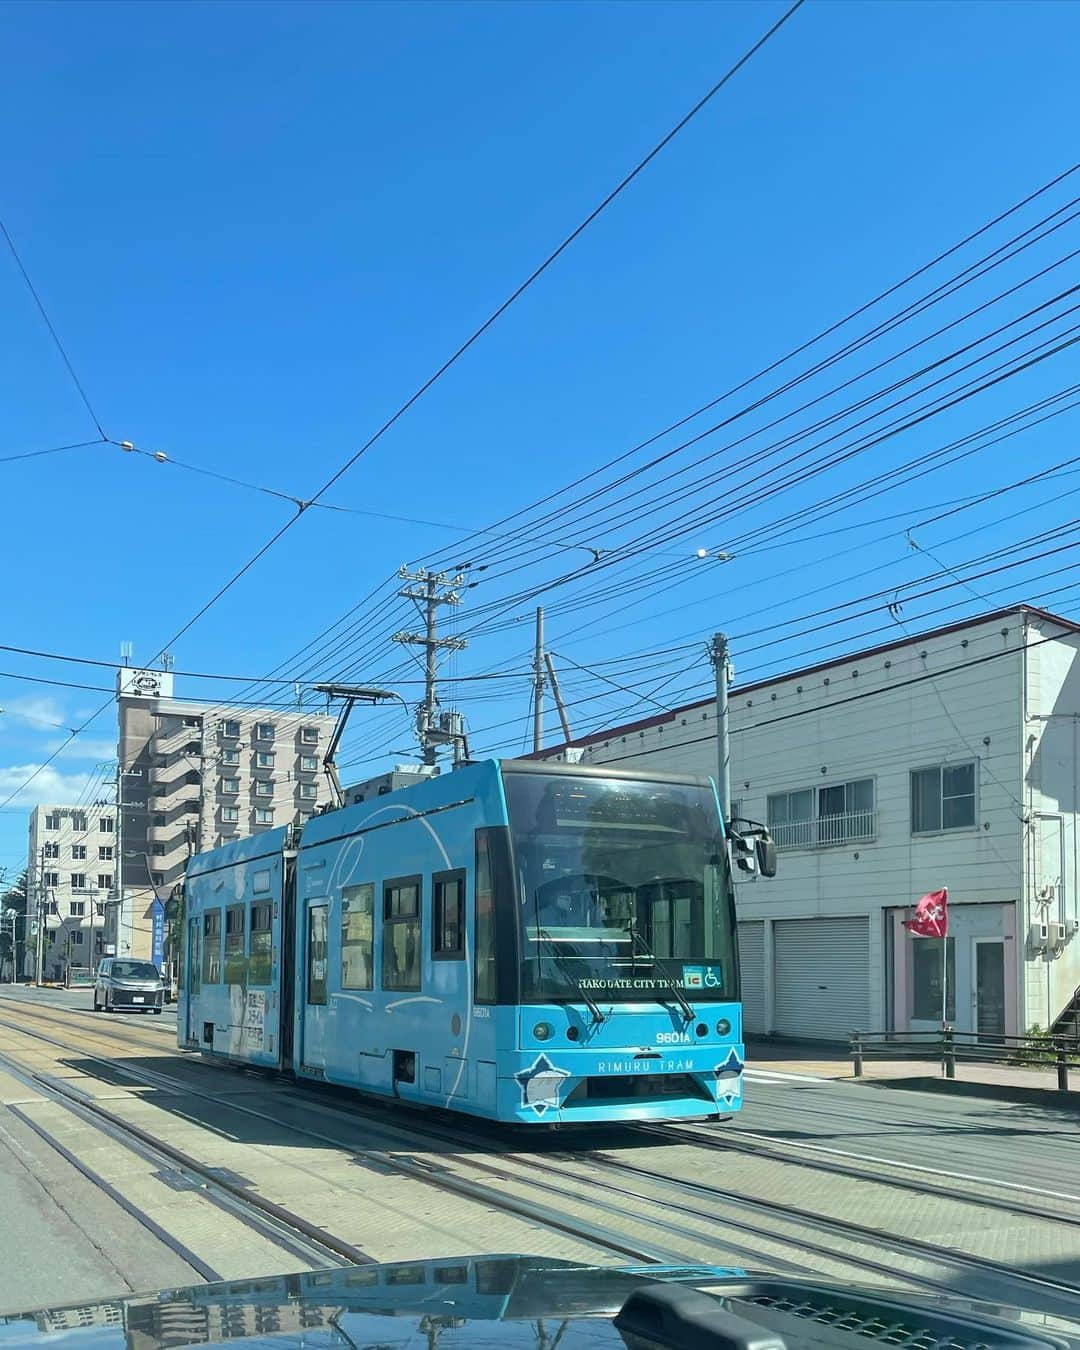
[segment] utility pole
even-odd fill
[[[568,746],[572,739],[571,731],[555,668],[550,653],[545,652],[545,660],[548,676],[563,732],[565,740]]]
[[[717,745],[718,763],[717,787],[725,829],[729,821],[731,799],[729,721],[728,714],[728,685],[732,673],[726,634],[714,633],[706,652],[714,670],[716,689]]]
[[[37,943],[35,957],[35,984],[40,987],[43,983],[44,965],[44,952],[47,935],[47,915],[46,892],[44,884],[44,847],[39,850],[38,870],[34,879],[37,905]]]
[[[460,604],[460,589],[466,580],[462,572],[451,577],[446,573],[434,573],[422,568],[411,573],[404,565],[398,574],[407,584],[398,593],[401,597],[414,601],[424,619],[424,633],[402,631],[394,634],[392,640],[405,645],[420,646],[425,649],[425,693],[416,715],[417,733],[425,765],[435,766],[438,745],[452,743],[455,747],[455,763],[459,761],[463,736],[453,730],[453,713],[445,726],[440,725],[437,694],[437,659],[440,650],[459,651],[468,645],[464,639],[451,636],[437,637],[438,606]]]
[[[543,747],[543,704],[546,681],[544,657],[544,611],[542,607],[537,607],[536,615],[535,644],[533,670],[534,713],[533,720],[533,752],[539,752]]]

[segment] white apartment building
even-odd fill
[[[737,890],[745,1023],[749,1034],[842,1040],[853,1030],[930,1029],[941,1023],[942,942],[910,935],[901,923],[921,894],[947,886],[949,893],[948,1018],[957,1028],[986,1035],[1052,1025],[1075,999],[1080,981],[1077,808],[1080,723],[1080,625],[1036,608],[1021,605],[901,639],[761,682],[732,687],[729,707],[733,813],[769,823],[780,853],[777,877],[743,881]],[[590,763],[716,775],[716,701],[706,700],[540,753]]]
[[[302,823],[330,798],[322,762],[336,718],[326,714],[175,700],[171,672],[124,669],[118,674],[118,702],[123,904],[114,915],[108,939],[119,953],[151,958],[155,924],[184,871],[189,855],[229,840],[288,823]]]
[[[31,924],[43,910],[48,937],[45,944],[43,971],[45,979],[63,980],[68,967],[94,967],[104,951],[107,903],[114,890],[116,871],[116,807],[111,804],[96,803],[91,805],[43,804],[32,808],[29,824],[28,874],[30,881],[28,920]]]

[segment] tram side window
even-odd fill
[[[327,904],[311,905],[308,912],[307,1001],[308,1005],[327,1005],[328,943]]]
[[[204,940],[202,974],[204,984],[221,984],[221,909],[214,909],[205,912],[203,923]]]
[[[421,924],[420,903],[421,885],[419,877],[394,879],[384,884],[382,983],[384,990],[419,990],[421,986]]]
[[[433,956],[437,959],[460,959],[464,957],[465,895],[465,874],[462,869],[449,873],[437,874],[433,879]]]
[[[486,831],[478,830],[476,836],[475,891],[476,896],[474,997],[477,1003],[494,1003],[496,999],[495,925],[495,900],[490,838]]]
[[[373,987],[373,964],[375,883],[366,883],[342,888],[341,988],[369,990]]]
[[[225,984],[243,984],[245,960],[245,906],[239,905],[226,908],[225,915]]]
[[[268,901],[251,905],[250,936],[250,954],[248,966],[248,984],[254,986],[265,986],[271,984],[272,950],[272,905]]]

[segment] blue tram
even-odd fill
[[[417,1104],[527,1125],[725,1116],[740,1106],[743,1052],[731,861],[712,781],[546,762],[480,761],[394,792],[316,815],[300,831],[282,826],[193,857],[184,886],[185,957],[178,1011],[179,1046]]]

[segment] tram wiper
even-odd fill
[[[536,931],[539,938],[549,946],[556,967],[564,977],[573,987],[590,1012],[594,1024],[600,1025],[606,1020],[606,1016],[575,975],[551,935],[545,929],[538,927]]]
[[[642,952],[652,960],[654,971],[658,972],[680,1006],[686,1022],[693,1020],[695,1013],[677,983],[655,953],[632,919],[626,926],[626,930],[630,936],[633,944],[640,945]]]

